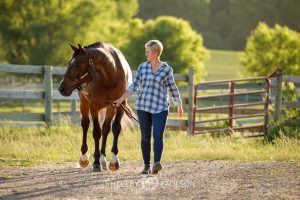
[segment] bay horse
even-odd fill
[[[119,50],[109,43],[103,42],[98,42],[82,47],[78,42],[78,48],[70,43],[69,44],[74,51],[72,58],[68,63],[68,67],[58,89],[61,95],[66,96],[70,96],[75,89],[77,88],[80,99],[81,124],[83,133],[81,150],[82,156],[88,151],[87,138],[87,134],[90,122],[89,115],[90,113],[93,124],[93,136],[95,144],[94,155],[93,171],[102,171],[102,169],[107,169],[106,156],[106,147],[107,137],[112,127],[113,137],[113,144],[111,150],[111,157],[109,167],[112,171],[119,169],[118,148],[118,140],[121,129],[121,119],[124,114],[124,110],[120,107],[116,107],[110,106],[110,103],[119,98],[126,90],[132,79],[132,73],[128,63],[120,50]],[[105,119],[101,130],[99,119],[100,110],[106,107]],[[101,153],[99,150],[99,142],[102,135]],[[127,102],[125,100],[122,105],[126,106]]]

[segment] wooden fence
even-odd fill
[[[195,85],[194,94],[193,124],[192,128],[191,133],[196,134],[211,132],[225,132],[229,133],[233,131],[241,131],[258,132],[262,132],[267,133],[268,117],[269,94],[270,88],[270,81],[268,77],[258,77],[256,78],[252,78],[229,80],[218,81],[214,81],[197,84]],[[197,93],[203,85],[217,84],[219,83],[227,83],[229,91],[222,94],[208,95],[203,96]],[[228,101],[227,105],[204,107],[198,107],[199,101],[206,99],[218,98],[219,97],[228,97]],[[209,114],[215,114],[212,112],[216,110],[220,111],[221,110],[226,112],[227,116],[219,118],[220,117],[206,120],[196,120],[196,113],[203,114],[209,111],[212,113]],[[259,117],[264,117],[264,124],[255,125],[247,126],[237,125],[233,122],[240,119],[251,118],[256,118]],[[250,90],[240,89],[242,88],[237,89],[236,86],[241,82],[246,82],[252,82],[263,81],[265,85],[261,88],[255,88]],[[250,101],[236,103],[235,101],[238,96],[247,95],[256,95],[258,94],[263,94],[264,98],[262,100],[254,102],[248,102]],[[243,108],[252,107],[254,106],[264,106],[264,109],[260,108],[256,113],[246,113],[240,114],[238,109]],[[202,124],[207,124],[211,124],[215,123],[214,125],[205,126]],[[195,126],[199,124],[202,126]],[[224,123],[219,123],[221,122],[226,122]]]
[[[299,89],[300,77],[290,76],[282,76],[282,70],[278,69],[268,77],[262,77],[238,79],[212,81],[195,84],[194,93],[193,126],[191,128],[190,132],[194,134],[198,134],[210,132],[225,132],[230,133],[231,131],[248,132],[262,132],[262,135],[267,134],[269,117],[273,117],[276,121],[279,117],[283,106],[290,106],[292,102],[282,102],[282,84],[283,80],[287,82],[294,82]],[[224,98],[225,105],[222,104],[216,105],[214,99],[220,100],[220,98]],[[270,112],[268,108],[270,103],[274,104],[274,110],[271,116],[269,116]],[[204,91],[217,91],[216,94],[207,95]],[[212,103],[208,105],[203,101],[208,99]],[[291,106],[299,108],[299,100],[297,103]],[[201,119],[201,115],[206,115],[206,120]],[[246,96],[248,98],[240,98]],[[220,92],[220,87],[223,90]],[[272,97],[270,94],[271,91]]]
[[[51,124],[53,121],[53,117],[59,114],[65,114],[67,113],[53,113],[53,100],[68,100],[72,101],[71,108],[72,106],[72,112],[68,113],[67,114],[71,114],[76,118],[80,118],[79,112],[76,111],[76,103],[79,99],[77,92],[73,92],[70,97],[65,97],[61,95],[57,90],[53,88],[53,75],[64,75],[66,68],[62,67],[44,66],[18,65],[4,64],[0,64],[0,72],[23,74],[42,75],[44,80],[43,86],[43,90],[38,90],[0,89],[0,100],[11,101],[18,99],[23,99],[27,100],[32,99],[38,99],[44,101],[44,113],[0,113],[0,122],[5,123],[5,121],[12,122],[16,124],[25,124],[26,121],[28,125],[36,124],[33,122],[44,122],[47,124]],[[181,82],[179,89],[181,91],[183,103],[183,107],[187,110],[188,108],[192,108],[191,102],[189,100],[192,95],[193,79],[193,67],[189,67],[189,75],[179,74],[175,74],[175,80]],[[188,122],[191,116],[189,116],[185,119],[176,119],[172,118],[168,119],[167,123],[167,127],[175,129],[184,129],[188,126]],[[170,113],[177,111],[174,106],[170,106]],[[129,98],[129,102],[131,103],[136,100],[135,96]],[[135,75],[135,72],[132,73]]]
[[[53,123],[53,117],[59,113],[53,113],[53,101],[67,100],[72,102],[72,110],[77,112],[72,112],[77,118],[81,117],[76,109],[76,103],[79,99],[78,95],[75,91],[70,97],[65,97],[60,95],[56,88],[53,87],[53,75],[63,75],[66,69],[63,67],[41,66],[21,65],[0,64],[0,72],[14,73],[21,74],[39,75],[43,76],[44,81],[43,84],[43,89],[39,90],[24,90],[0,89],[0,101],[12,101],[16,99],[38,99],[44,101],[44,113],[0,113],[0,122],[3,123],[8,120],[13,123],[18,124],[23,124],[23,122],[27,122],[27,124],[36,124],[33,122],[44,122],[47,124]],[[194,105],[193,101],[194,93],[194,68],[190,66],[188,75],[180,74],[175,74],[175,80],[180,82],[179,85],[179,89],[182,96],[184,110],[187,115],[184,119],[178,119],[171,115],[167,123],[168,128],[187,130],[191,132],[193,125],[193,113]],[[277,118],[280,113],[282,102],[282,93],[280,85],[282,81],[287,81],[294,82],[298,89],[300,86],[300,76],[282,76],[280,79],[271,79],[270,102],[277,102],[275,105],[276,109],[275,116]],[[199,86],[204,93],[209,93],[213,91],[218,93],[223,90],[228,89],[228,85],[220,82],[216,84],[211,85],[207,84],[199,84],[202,86]],[[261,86],[262,83],[242,83],[236,86],[238,89]],[[241,98],[251,102],[256,101],[259,96],[245,95],[242,97],[235,97],[236,102]],[[227,101],[226,97],[220,96],[215,101],[216,104],[221,103],[221,104]],[[214,110],[214,113],[218,113],[220,114],[224,113],[224,109]],[[170,112],[174,114],[177,110],[174,106],[170,108]],[[129,99],[131,103],[136,100],[135,95]],[[203,111],[203,113],[208,113],[213,111]],[[296,106],[299,106],[299,100],[298,102]],[[246,112],[245,109],[240,112]],[[251,112],[250,108],[247,112]],[[211,104],[211,101],[206,102]]]

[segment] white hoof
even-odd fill
[[[112,153],[109,165],[109,169],[113,171],[115,171],[119,169],[119,160],[117,156],[118,155],[116,155],[113,153]]]
[[[107,164],[106,157],[103,155],[101,155],[100,159],[100,163],[102,167],[103,170],[107,170]]]

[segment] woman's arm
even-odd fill
[[[179,119],[180,118],[181,118],[183,114],[183,111],[182,104],[178,104],[178,109],[177,110]]]
[[[169,89],[171,95],[175,104],[177,104],[178,108],[177,110],[178,112],[178,117],[182,117],[183,111],[182,105],[182,101],[177,87],[175,82],[173,74],[173,70],[172,69],[168,75],[167,80],[167,85]]]

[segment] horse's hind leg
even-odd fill
[[[117,111],[117,113],[112,126],[113,138],[113,145],[111,150],[112,154],[110,161],[109,168],[113,171],[118,170],[119,168],[119,160],[117,156],[118,152],[118,140],[121,130],[121,120],[124,114],[124,110],[120,108]]]
[[[93,128],[93,136],[95,144],[94,159],[93,167],[93,171],[102,171],[99,160],[100,156],[99,145],[99,141],[101,137],[101,130],[99,122],[98,112],[99,110],[92,108],[90,109],[91,113],[94,127]]]

